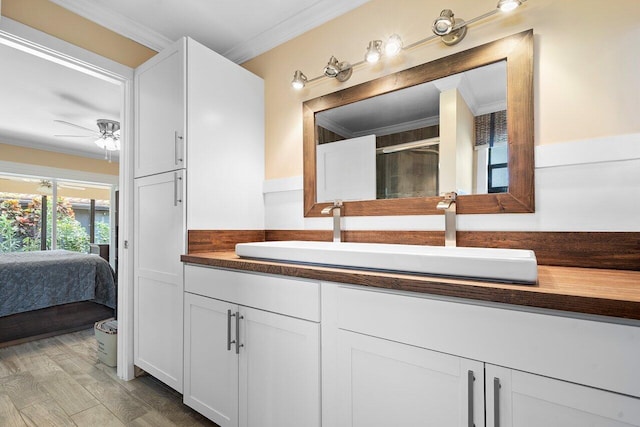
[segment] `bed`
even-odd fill
[[[0,343],[23,341],[32,337],[39,338],[90,326],[93,322],[113,316],[116,303],[116,287],[113,271],[108,263],[97,255],[80,253],[63,250],[22,252],[0,254]]]

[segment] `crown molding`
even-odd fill
[[[368,0],[344,0],[337,2],[330,0],[320,0],[312,6],[289,18],[251,39],[241,43],[221,54],[235,63],[243,63],[303,33],[370,1]],[[104,7],[82,0],[48,0],[93,22],[158,52],[170,45],[173,41],[159,33],[121,14]]]
[[[237,45],[221,54],[232,61],[240,64],[249,60],[273,48],[337,17],[368,2],[370,0],[342,0],[338,2],[330,0],[321,0],[310,7],[287,19],[274,26],[270,29],[244,42]]]
[[[126,16],[85,0],[48,0],[64,8],[93,22],[158,52],[170,45],[173,41],[159,33],[131,19]]]

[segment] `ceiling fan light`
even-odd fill
[[[108,135],[105,135],[95,141],[96,145],[102,149],[108,151],[120,151],[120,144],[119,139]]]

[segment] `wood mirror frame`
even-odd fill
[[[508,193],[500,193],[459,196],[457,200],[457,212],[463,214],[526,213],[534,212],[534,164],[533,79],[533,30],[529,30],[405,70],[303,102],[304,217],[321,216],[321,210],[331,203],[317,203],[316,192],[316,136],[315,114],[322,111],[401,89],[431,81],[503,60],[507,61],[507,116],[509,187]],[[421,197],[415,198],[382,199],[344,202],[343,215],[354,216],[383,216],[443,214],[435,207],[442,197]]]

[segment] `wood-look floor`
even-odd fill
[[[170,426],[217,426],[199,414],[182,404],[182,396],[150,376],[144,376],[128,382],[118,379],[115,370],[99,362],[96,353],[96,340],[91,329],[0,349],[0,427],[25,426],[151,426],[155,427]]]

